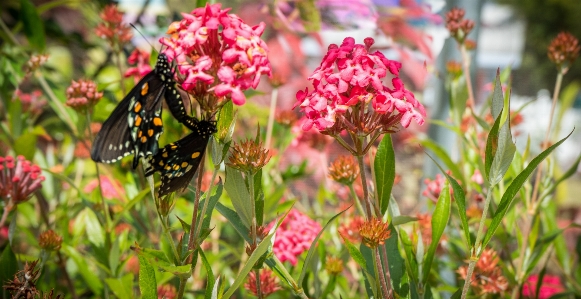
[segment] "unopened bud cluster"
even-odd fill
[[[469,19],[464,19],[465,11],[459,8],[454,8],[446,14],[446,27],[450,33],[453,38],[457,40],[458,43],[463,44],[469,34],[474,26],[474,22]]]
[[[579,54],[580,48],[579,42],[577,38],[571,34],[567,32],[560,32],[557,36],[551,43],[548,48],[548,56],[551,61],[556,64],[559,69],[567,69],[575,61]]]
[[[71,85],[67,88],[66,93],[67,100],[66,105],[78,111],[83,111],[86,109],[91,108],[102,98],[103,94],[102,92],[98,92],[97,86],[93,81],[80,79],[82,80],[76,81],[72,81]]]

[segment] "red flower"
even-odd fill
[[[542,281],[540,289],[538,299],[547,299],[556,294],[565,291],[558,276],[550,275],[544,275]],[[523,291],[522,294],[528,298],[536,298],[536,289],[538,284],[539,276],[537,275],[531,275],[527,280],[523,287]]]
[[[129,55],[128,60],[128,64],[136,66],[128,68],[123,77],[129,77],[133,76],[136,82],[151,71],[151,67],[149,63],[150,56],[149,52],[141,50],[137,48]]]
[[[95,33],[99,36],[105,39],[112,45],[125,43],[131,40],[132,36],[130,27],[122,23],[123,19],[123,13],[119,11],[115,4],[110,4],[105,7],[101,13],[100,16],[104,23],[100,23],[95,30]]]
[[[267,269],[261,269],[259,274],[260,286],[261,292],[264,298],[280,289],[277,281],[276,276],[274,276],[272,271]],[[254,271],[250,271],[248,275],[248,279],[246,284],[244,286],[248,291],[256,296],[258,293],[256,287],[256,275]]]
[[[262,74],[271,75],[271,70],[267,56],[268,49],[264,41],[260,39],[265,27],[264,23],[251,27],[236,15],[228,13],[229,9],[221,9],[221,4],[214,4],[193,10],[190,14],[182,13],[183,20],[171,24],[167,33],[172,36],[168,38],[161,38],[159,42],[168,47],[164,52],[168,57],[170,61],[176,60],[179,72],[176,77],[182,88],[195,96],[213,92],[216,97],[215,101],[223,97],[230,97],[235,105],[243,105],[246,99],[243,91],[251,87],[256,88]],[[217,103],[208,103],[212,108]]]
[[[426,189],[421,193],[436,203],[443,188],[446,180],[443,175],[437,174],[434,180],[427,178],[424,181],[425,186],[426,184]]]
[[[0,155],[0,198],[3,198],[7,203],[6,208],[10,209],[14,205],[26,201],[32,194],[34,192],[42,187],[41,183],[45,180],[45,177],[41,175],[41,170],[39,166],[33,164],[22,156],[18,156],[16,160],[12,156],[2,157]]]
[[[292,209],[283,221],[278,229],[277,229],[273,248],[274,254],[279,258],[281,262],[288,261],[293,265],[296,265],[298,256],[308,249],[315,238],[322,228],[321,228],[320,224],[311,219],[297,210]],[[273,221],[268,228],[269,229],[274,225]]]
[[[30,93],[25,93],[18,89],[14,92],[14,96],[20,100],[22,107],[23,112],[29,112],[34,115],[39,115],[47,104],[47,100],[42,97],[42,92],[39,90],[34,90]]]

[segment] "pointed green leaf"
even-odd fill
[[[357,247],[354,246],[348,239],[341,236],[350,255],[356,263],[360,266],[362,270],[366,271],[366,264],[365,259],[362,254]]]
[[[218,202],[215,209],[231,223],[240,236],[244,238],[246,242],[250,243],[251,241],[249,235],[249,231],[248,227],[244,225],[243,221],[242,221],[237,213],[231,209],[223,205],[222,203]]]
[[[385,250],[387,256],[390,276],[391,278],[394,291],[402,297],[406,297],[407,290],[404,289],[402,282],[404,281],[405,271],[405,261],[401,255],[400,250],[399,252],[398,235],[392,221],[389,226],[389,229],[391,233],[389,238],[385,242],[384,246],[379,248],[381,250]]]
[[[441,160],[447,168],[451,171],[453,176],[462,180],[463,175],[459,167],[453,161],[445,150],[439,145],[430,140],[427,139],[419,141],[423,146],[431,151],[435,154],[437,158]],[[442,172],[446,172],[443,169]],[[431,159],[436,161],[433,158]]]
[[[386,134],[381,141],[378,147],[374,162],[375,180],[377,191],[378,200],[381,208],[381,215],[385,214],[388,206],[391,193],[395,178],[395,156],[391,138],[392,135]]]
[[[97,276],[96,272],[96,268],[89,268],[86,257],[81,255],[74,247],[63,245],[60,250],[75,262],[79,272],[83,278],[84,282],[84,285],[88,286],[91,291],[98,297],[102,294],[103,288],[102,280]]]
[[[404,224],[411,222],[417,221],[418,219],[417,217],[407,216],[394,216],[396,217],[392,217],[392,219],[391,223],[395,226],[401,225]]]
[[[79,213],[77,219],[77,223],[83,223],[85,226],[85,230],[88,238],[91,243],[98,247],[102,247],[104,244],[104,230],[101,225],[96,215],[91,209],[87,207]]]
[[[469,229],[466,212],[465,193],[463,189],[458,182],[447,173],[443,169],[432,157],[428,155],[446,177],[449,183],[452,187],[454,196],[454,201],[457,207],[461,221],[463,231],[467,242],[467,248],[470,248],[472,243],[470,235]]]
[[[141,298],[146,299],[157,299],[157,284],[156,280],[154,267],[152,265],[149,260],[142,255],[138,254],[139,266],[139,286],[141,294]]]
[[[225,188],[240,219],[248,229],[250,227],[252,211],[252,205],[250,201],[250,195],[243,178],[240,172],[226,165],[226,175]]]
[[[105,279],[105,281],[109,287],[110,290],[114,293],[117,298],[134,298],[133,290],[133,286],[134,274],[130,273],[118,278],[109,278]]]
[[[567,136],[544,151],[532,160],[529,164],[520,174],[516,176],[503,195],[490,225],[486,233],[479,251],[483,250],[493,236],[512,203],[513,199],[516,194],[524,184],[530,175],[543,160],[556,148],[571,136],[572,132]]]
[[[340,212],[328,220],[324,227],[321,230],[311,244],[304,262],[302,270],[298,280],[298,285],[302,285],[308,266],[309,265],[314,253],[316,246],[318,240],[324,231],[330,224],[331,222],[351,207],[350,205],[350,207]]]
[[[425,284],[429,276],[431,265],[440,239],[447,225],[449,219],[451,206],[451,199],[449,189],[449,183],[446,183],[444,187],[440,193],[435,209],[433,213],[431,222],[432,226],[432,241],[428,249],[427,255],[425,257],[423,265],[424,269],[422,282]]]
[[[46,41],[45,40],[44,22],[41,19],[33,3],[29,0],[20,0],[21,8],[20,14],[23,25],[24,32],[32,48],[40,52],[42,52],[45,48]]]
[[[205,295],[205,299],[211,299],[212,297],[212,292],[214,288],[214,284],[216,279],[213,273],[213,271],[210,264],[207,259],[203,251],[200,248],[199,252],[202,262],[206,270],[207,276],[207,281]]]

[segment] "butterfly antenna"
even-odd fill
[[[144,39],[151,47],[155,51],[159,53],[162,50],[158,51],[157,50],[141,32],[133,23],[130,23],[130,26],[134,28]]]

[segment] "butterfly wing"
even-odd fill
[[[209,140],[210,135],[216,131],[215,123],[202,121],[194,123],[195,128],[192,133],[177,141],[167,145],[160,151],[149,159],[150,168],[146,169],[146,176],[152,175],[155,170],[161,172],[161,185],[159,191],[159,196],[163,196],[172,192],[186,188],[196,172],[198,168]]]
[[[159,137],[163,131],[163,125],[161,117],[162,102],[161,99],[164,93],[166,86],[162,80],[154,74],[148,81],[140,81],[128,96],[130,101],[128,112],[126,119],[130,129],[133,142],[135,156],[133,162],[133,168],[136,168],[140,158],[153,155],[159,151],[158,141]]]

